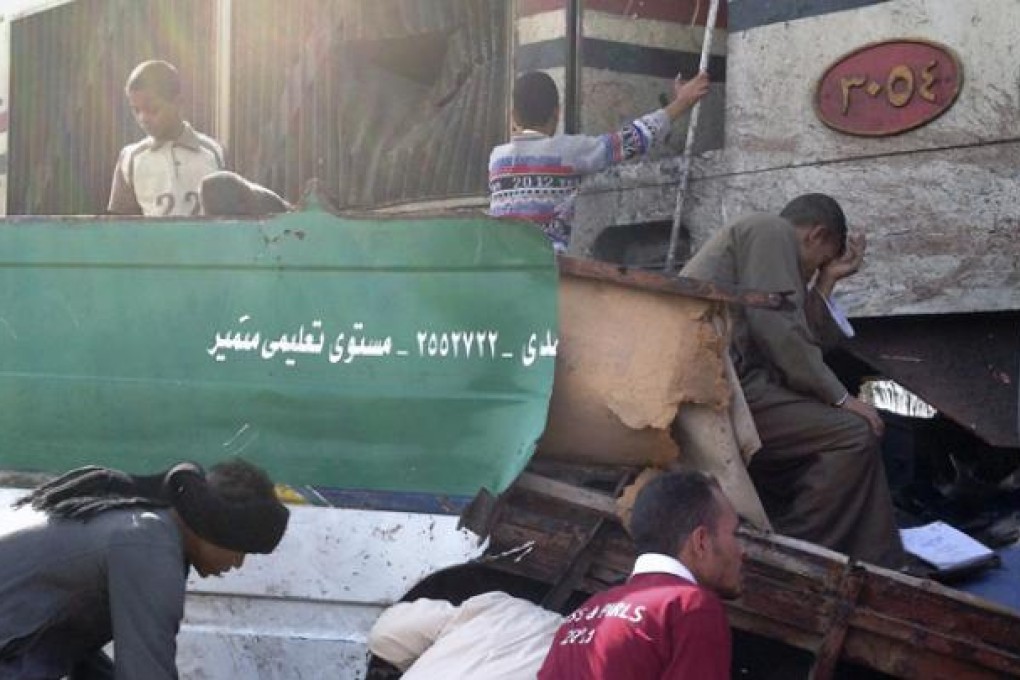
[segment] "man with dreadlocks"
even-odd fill
[[[200,466],[185,462],[157,475],[136,476],[96,466],[74,470],[34,490],[15,505],[28,504],[47,515],[47,521],[0,538],[0,677],[9,680],[88,679],[176,679],[176,637],[184,611],[185,583],[190,566],[203,577],[221,574],[242,564],[247,553],[272,553],[286,530],[289,512],[275,496],[273,483],[262,470],[242,460],[233,459],[215,466],[206,474]],[[114,648],[113,662],[101,650],[112,640]]]

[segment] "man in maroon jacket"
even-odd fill
[[[571,615],[558,630],[538,676],[540,680],[721,680],[730,678],[731,652],[730,631],[721,599],[740,596],[743,552],[736,538],[738,516],[714,479],[696,471],[679,471],[661,475],[650,482],[637,496],[629,528],[639,554],[629,581],[593,597]]]

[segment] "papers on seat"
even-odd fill
[[[923,526],[901,530],[901,536],[906,550],[941,571],[953,571],[986,565],[993,566],[998,559],[994,551],[968,535],[941,521],[937,521]]]

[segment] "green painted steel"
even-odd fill
[[[136,220],[93,218],[11,218],[0,222],[0,468],[57,472],[89,462],[146,472],[183,458],[210,463],[236,453],[265,466],[278,481],[359,489],[473,495],[481,486],[500,493],[526,464],[544,427],[552,385],[557,317],[555,258],[541,234],[528,226],[475,217],[384,219],[333,216],[312,202],[308,209],[266,220]]]

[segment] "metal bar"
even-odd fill
[[[515,488],[529,491],[536,494],[562,501],[566,503],[592,511],[602,517],[616,518],[616,503],[614,498],[604,493],[589,490],[556,480],[548,478],[526,471],[520,474],[515,484]]]
[[[456,529],[466,529],[476,534],[480,541],[489,536],[498,518],[501,510],[505,503],[506,494],[495,496],[483,487],[461,512]]]
[[[566,57],[564,104],[563,116],[564,124],[564,131],[568,134],[574,134],[579,132],[580,124],[580,91],[582,60],[583,20],[583,0],[569,0],[566,9],[567,52]]]
[[[770,292],[755,291],[684,277],[666,276],[660,273],[631,269],[620,265],[576,258],[560,255],[558,259],[560,273],[579,277],[606,280],[628,287],[701,299],[769,309],[792,309],[792,302],[788,299],[794,291]]]
[[[560,485],[558,498],[571,503],[583,503],[584,507],[592,508],[591,501],[598,506],[606,506],[608,501],[612,501],[609,515],[595,507],[599,513],[590,526],[584,531],[581,542],[563,568],[552,586],[543,599],[542,606],[558,612],[571,596],[587,573],[594,558],[603,550],[600,539],[603,534],[607,519],[618,521],[615,499],[634,477],[629,471],[621,470],[622,474],[618,474],[612,498],[568,483],[561,482],[527,472],[521,474],[518,484],[520,488],[529,488],[538,493],[549,493],[549,483]],[[536,485],[529,487],[529,482]]]
[[[596,539],[599,535],[606,521],[602,516],[594,521],[585,533],[579,546],[562,570],[553,584],[542,600],[542,607],[556,612],[565,604],[587,572],[593,559],[600,548],[599,543]]]
[[[694,107],[690,116],[684,150],[681,162],[680,179],[677,191],[677,195],[669,246],[665,269],[666,273],[673,273],[676,268],[676,253],[690,171],[691,160],[693,153],[693,144],[700,115],[701,105],[700,100]],[[708,17],[706,24],[699,66],[699,70],[707,72],[720,0],[711,0]]]
[[[232,0],[217,0],[214,8],[213,51],[215,63],[213,89],[213,117],[214,123],[212,132],[219,142],[229,150],[231,146],[230,123],[231,118],[230,101],[231,61],[232,46],[231,42],[232,24]]]
[[[851,616],[854,612],[857,601],[864,583],[866,573],[863,567],[855,563],[850,563],[847,567],[840,585],[834,614],[829,627],[816,652],[816,656],[809,675],[809,680],[829,680],[833,677],[846,637]]]

